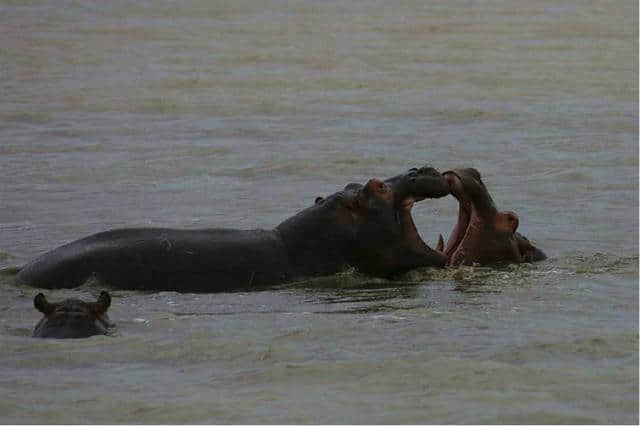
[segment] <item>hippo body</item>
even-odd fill
[[[178,290],[188,292],[209,291],[258,286],[291,279],[295,274],[289,262],[283,242],[276,231],[219,229],[183,230],[160,228],[131,228],[101,232],[59,247],[30,263],[19,273],[18,278],[42,288],[69,288],[78,286],[93,276],[106,286],[131,290],[154,290],[163,291]]]
[[[365,185],[352,186],[325,198],[319,197],[314,204],[288,219],[272,230],[207,229],[197,230],[183,230],[160,228],[130,228],[101,232],[59,247],[33,260],[18,273],[17,280],[32,286],[46,288],[66,288],[78,286],[94,276],[103,284],[120,289],[195,292],[209,292],[247,289],[289,282],[302,278],[334,274],[350,267],[378,276],[384,276],[422,266],[444,266],[447,257],[427,247],[417,234],[409,211],[415,201],[446,195],[448,187],[440,173],[430,168],[412,170],[389,180],[389,184],[373,178]]]

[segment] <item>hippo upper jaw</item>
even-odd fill
[[[397,204],[412,206],[413,203],[421,201],[427,198],[431,199],[444,197],[450,193],[450,189],[448,184],[441,173],[432,167],[425,166],[420,168],[411,168],[405,173],[386,180],[385,182],[391,189]]]

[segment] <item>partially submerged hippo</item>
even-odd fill
[[[109,318],[106,313],[111,303],[111,298],[107,291],[102,291],[96,302],[87,302],[75,299],[68,299],[55,303],[49,303],[43,294],[39,293],[34,299],[34,307],[45,315],[34,328],[33,337],[48,338],[84,338],[96,335],[107,335],[110,324]]]
[[[415,169],[384,182],[373,178],[365,185],[352,185],[326,198],[320,198],[310,207],[283,222],[272,230],[246,230],[224,229],[182,230],[159,228],[138,228],[113,230],[95,234],[59,247],[33,260],[18,273],[17,280],[33,286],[47,288],[64,288],[78,286],[93,276],[106,285],[129,290],[157,290],[191,292],[209,292],[239,289],[283,283],[306,277],[335,274],[351,266],[370,274],[384,276],[422,266],[444,266],[446,257],[427,246],[417,234],[410,212],[413,203],[425,198],[445,196],[449,191],[445,179],[434,168]]]
[[[459,202],[458,220],[445,246],[441,235],[436,249],[446,255],[448,265],[455,265],[490,264],[500,262],[532,262],[546,259],[546,255],[542,251],[531,244],[528,239],[516,231],[519,224],[519,219],[516,213],[509,211],[501,212],[496,208],[495,204],[481,179],[480,173],[475,168],[468,168],[448,171],[442,173],[452,194]]]

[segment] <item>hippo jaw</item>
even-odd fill
[[[397,201],[396,214],[397,223],[401,226],[403,237],[407,244],[419,252],[423,252],[425,256],[432,258],[435,265],[440,266],[444,266],[447,259],[443,254],[429,246],[423,239],[419,233],[416,226],[411,212],[416,202],[420,201],[425,198],[420,199],[411,196]]]
[[[443,197],[451,193],[448,182],[440,172],[434,168],[427,166],[417,168],[411,168],[406,173],[387,180],[391,187],[394,197],[398,222],[401,224],[405,240],[416,250],[424,254],[434,266],[444,266],[448,260],[440,250],[435,250],[428,245],[420,235],[414,222],[411,211],[416,203],[428,198],[431,199]]]
[[[440,172],[433,168],[428,166],[424,166],[420,168],[411,168],[405,173],[386,180],[385,183],[390,186],[397,204],[408,205],[421,201],[427,198],[442,198],[450,193],[449,185]]]
[[[519,224],[519,219],[516,213],[508,211],[504,212],[498,211],[488,191],[481,180],[480,173],[474,168],[447,171],[442,174],[453,195],[459,202],[458,218],[445,247],[442,237],[438,243],[437,250],[442,252],[447,258],[447,264],[456,266],[462,264],[470,265],[475,263],[482,264],[509,261],[518,263],[542,260],[546,258],[543,252],[535,247],[523,236],[516,232]]]

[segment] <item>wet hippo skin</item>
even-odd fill
[[[444,178],[432,168],[414,169],[383,182],[373,178],[365,185],[349,185],[343,190],[325,198],[319,197],[313,204],[271,230],[210,229],[184,230],[161,228],[136,228],[112,230],[95,234],[59,247],[31,261],[17,275],[18,282],[41,288],[66,288],[78,286],[93,276],[105,285],[120,289],[195,292],[210,292],[252,288],[288,282],[302,278],[333,274],[351,267],[373,275],[384,276],[421,266],[444,266],[446,257],[427,246],[417,234],[410,211],[415,201],[446,195],[449,190]]]
[[[531,244],[527,238],[516,231],[520,220],[517,214],[511,211],[499,211],[481,179],[480,173],[474,168],[447,170],[443,175],[453,195],[459,202],[458,220],[451,233],[446,246],[441,236],[436,249],[446,255],[448,265],[466,265],[479,264],[484,265],[503,262],[512,262],[516,263],[540,261],[546,259],[544,252]]]
[[[106,313],[111,303],[111,298],[107,291],[103,291],[95,302],[87,302],[76,299],[68,299],[55,303],[49,303],[42,293],[38,294],[34,299],[34,307],[45,315],[34,328],[33,337],[46,338],[84,338],[96,335],[104,335],[109,334],[110,321]]]

